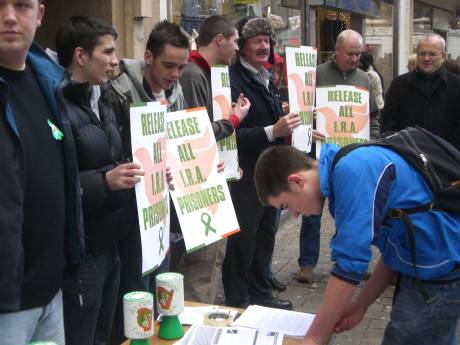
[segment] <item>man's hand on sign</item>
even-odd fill
[[[174,191],[175,189],[175,187],[173,183],[172,184],[173,179],[172,172],[171,174],[170,167],[166,167],[166,179],[168,184],[169,190]]]
[[[220,160],[217,166],[217,172],[220,173],[224,171],[225,169],[225,162],[222,160]]]
[[[314,129],[312,133],[312,136],[313,140],[318,141],[324,141],[325,139],[325,135],[322,133]]]
[[[280,118],[273,126],[273,134],[274,138],[284,137],[292,134],[292,132],[296,127],[300,125],[301,122],[300,117],[297,113],[290,113]]]
[[[129,189],[134,187],[136,183],[140,182],[140,178],[137,176],[144,176],[144,172],[141,170],[141,166],[136,163],[131,162],[129,163],[120,164],[111,170],[107,171],[105,175],[107,183],[110,189],[110,190],[114,191],[122,189]]]
[[[324,134],[320,132],[315,129],[314,129],[312,133],[312,137],[314,141],[323,141],[325,140],[325,136]],[[316,108],[314,109],[313,110],[313,118],[314,126],[316,126],[317,112]]]
[[[250,108],[251,104],[248,98],[243,95],[245,94],[241,93],[240,94],[236,103],[234,101],[232,104],[232,113],[236,115],[238,118],[240,122],[245,118]]]

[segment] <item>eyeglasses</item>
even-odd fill
[[[418,57],[423,57],[427,56],[431,58],[433,58],[443,53],[435,52],[430,52],[420,51],[416,53]]]

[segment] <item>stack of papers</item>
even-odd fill
[[[250,305],[237,320],[233,322],[232,326],[246,327],[256,329],[282,333],[288,337],[297,338],[303,338],[313,322],[315,315],[312,314],[285,310],[265,307],[254,305]]]
[[[187,332],[182,339],[175,343],[175,345],[255,345],[282,345],[283,339],[283,335],[277,332],[251,329],[246,328],[226,327],[214,327],[193,325]]]

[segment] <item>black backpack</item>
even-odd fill
[[[460,215],[460,151],[451,144],[441,138],[418,126],[407,128],[389,136],[378,140],[348,145],[339,150],[333,160],[332,169],[334,169],[339,160],[354,149],[365,146],[379,146],[391,149],[398,153],[422,175],[432,191],[433,199],[431,203],[408,209],[390,209],[385,217],[392,219],[402,219],[407,227],[415,276],[418,281],[416,270],[415,233],[409,215],[414,213],[435,210],[439,210],[454,214]],[[431,300],[422,285],[422,292],[428,304]]]

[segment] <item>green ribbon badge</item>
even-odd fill
[[[201,218],[203,225],[205,225],[205,236],[208,236],[210,230],[211,231],[215,233],[216,233],[216,229],[214,229],[211,225],[211,216],[207,213],[202,213]]]
[[[160,244],[159,253],[157,254],[161,254],[162,250],[163,252],[165,248],[164,249],[163,239],[164,233],[164,229],[162,225],[159,230],[159,240]]]
[[[55,124],[49,119],[47,119],[47,122],[49,126],[51,129],[52,134],[55,140],[62,140],[63,136],[64,136],[63,134]]]

